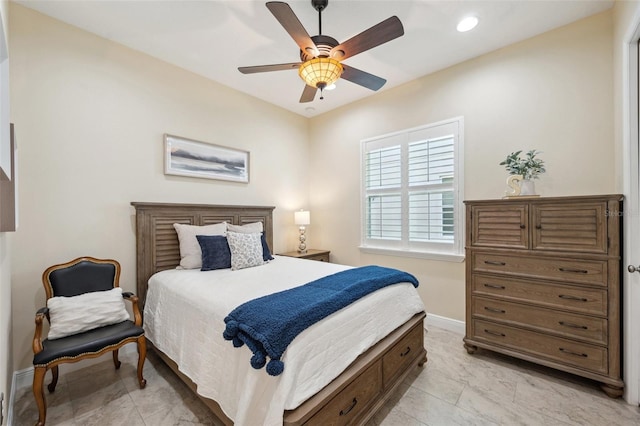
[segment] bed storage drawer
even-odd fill
[[[473,320],[473,336],[476,340],[494,344],[558,362],[576,367],[607,374],[607,349],[599,346],[583,343],[508,326],[480,320]]]
[[[327,404],[305,423],[305,425],[317,425],[321,426],[332,425],[339,426],[353,424],[375,399],[378,394],[382,391],[382,363],[378,360],[360,375],[327,403]]]
[[[382,359],[383,377],[383,382],[386,386],[400,372],[406,370],[406,367],[421,353],[424,346],[424,330],[420,327],[415,327],[384,355]]]

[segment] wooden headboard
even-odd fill
[[[273,251],[273,225],[272,214],[275,207],[269,206],[243,206],[192,204],[131,202],[136,210],[136,246],[137,268],[137,295],[143,308],[145,303],[148,280],[154,273],[164,270],[175,268],[180,262],[179,242],[173,224],[178,223],[194,225],[205,225],[226,222],[237,225],[241,225],[256,222],[263,222],[265,237],[271,251]]]

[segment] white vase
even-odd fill
[[[521,196],[525,196],[536,195],[535,190],[535,183],[533,180],[529,180],[525,179],[520,182],[520,194]]]

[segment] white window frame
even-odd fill
[[[463,158],[464,148],[464,118],[461,116],[362,140],[360,160],[361,180],[360,184],[361,194],[360,198],[361,206],[361,243],[359,247],[362,252],[376,254],[460,262],[464,260],[464,208],[463,201],[464,163]],[[409,218],[407,213],[408,205],[408,169],[407,155],[408,145],[417,141],[409,139],[412,134],[437,132],[445,128],[453,129],[454,137],[454,177],[453,182],[454,204],[454,237],[452,243],[441,243],[435,242],[423,243],[409,242],[408,237]],[[365,162],[367,152],[382,147],[397,145],[399,143],[402,147],[402,169],[403,181],[399,190],[402,192],[404,214],[402,218],[403,238],[399,241],[375,239],[368,239],[366,228],[367,190],[365,186],[366,172]]]

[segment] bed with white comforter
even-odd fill
[[[402,283],[383,288],[363,298],[305,330],[294,339],[282,357],[286,370],[276,377],[267,374],[264,368],[257,370],[250,366],[251,352],[246,346],[236,348],[222,337],[225,316],[242,303],[268,294],[302,285],[318,278],[350,268],[342,265],[278,256],[274,260],[262,266],[238,270],[225,269],[203,272],[199,270],[168,270],[156,273],[149,279],[144,314],[144,326],[147,338],[160,350],[176,362],[180,370],[194,382],[200,395],[217,401],[224,412],[237,425],[281,425],[284,410],[294,409],[329,383],[343,371],[361,354],[416,314],[425,310],[417,291],[411,283]]]

